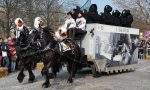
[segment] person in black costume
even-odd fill
[[[101,15],[103,23],[109,25],[113,25],[113,16],[111,15],[112,7],[110,5],[106,5],[104,8],[104,13],[101,14],[103,15]]]
[[[120,12],[118,10],[114,10],[112,13],[114,24],[113,25],[117,26],[121,26],[120,17]]]
[[[101,20],[100,15],[98,13],[97,9],[97,5],[96,4],[92,4],[89,9],[89,12],[87,14],[87,23],[99,23]]]
[[[130,10],[128,10],[124,9],[121,14],[120,18],[121,24],[123,27],[131,27],[131,25],[133,21],[133,17],[130,12]]]
[[[133,21],[133,17],[130,12],[130,10],[126,10],[127,16],[127,27],[131,27],[131,25]]]

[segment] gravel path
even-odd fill
[[[25,72],[26,76],[23,82],[24,83],[18,83],[17,79],[18,72],[10,74],[9,76],[4,78],[0,78],[0,90],[146,90],[150,90],[150,61],[144,60],[140,61],[139,60],[139,64],[137,66],[137,67],[136,71],[132,72],[118,74],[108,75],[104,75],[101,77],[97,78],[93,78],[91,74],[88,73],[84,74],[78,74],[74,80],[74,83],[71,84],[67,83],[68,74],[66,70],[64,70],[59,73],[57,78],[55,79],[49,80],[51,81],[51,85],[49,88],[45,89],[42,88],[41,86],[45,79],[41,75],[40,71],[35,70],[34,73],[36,77],[36,79],[34,83],[27,83],[28,81],[28,74],[29,73]]]

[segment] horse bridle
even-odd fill
[[[48,48],[48,50],[50,50],[62,56],[59,57],[63,56],[71,60],[79,63],[82,63],[78,61],[73,59],[73,58],[66,55],[60,53],[51,48]],[[64,39],[70,42],[69,40],[71,39],[68,38]],[[60,42],[57,43],[60,45]],[[73,51],[72,54],[75,54]],[[62,47],[61,46],[61,48],[62,48]]]

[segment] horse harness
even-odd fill
[[[50,50],[60,55],[60,60],[62,56],[63,56],[73,61],[77,62],[81,64],[81,62],[73,59],[73,58],[66,55],[64,55],[64,53],[62,49],[62,46],[59,41],[58,43],[60,50],[59,48],[60,52],[59,52],[52,48],[49,47],[51,46],[45,46],[47,47],[43,50],[46,51]],[[75,49],[74,45],[71,44],[71,48],[72,46],[71,50],[72,54],[75,54],[75,50],[74,52]],[[70,39],[67,38],[61,41],[61,42],[65,42],[66,41],[70,43],[71,43]]]
[[[50,50],[60,55],[59,59],[60,58],[63,56],[71,60],[79,63],[82,63],[78,61],[73,59],[73,58],[66,55],[64,55],[65,50],[64,52],[63,49],[63,45],[62,47],[61,42],[65,42],[63,43],[67,42],[70,43],[71,46],[69,47],[73,47],[71,49],[71,53],[75,55],[75,45],[72,44],[71,39],[67,38],[63,39],[62,41],[58,41],[59,49],[60,47],[59,51],[55,50],[55,47],[54,50],[52,47],[51,49],[51,44],[49,43],[46,47],[42,48],[41,49],[42,45],[41,42],[43,38],[44,40],[43,35],[43,30],[40,30],[40,32],[38,31],[34,31],[37,35],[38,33],[38,36],[36,35],[33,36],[32,39],[30,37],[31,40],[28,45],[24,48],[22,49],[27,50],[29,48],[33,47],[32,44],[36,44],[37,45],[36,49],[37,51],[33,53],[30,55],[31,54],[25,56],[34,56],[32,55],[43,53],[49,50]],[[54,36],[54,33],[50,32],[51,35]],[[35,40],[34,40],[37,36],[38,38]],[[39,36],[41,37],[38,37]]]

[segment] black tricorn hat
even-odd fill
[[[72,12],[70,11],[66,14],[69,15],[73,16]]]
[[[81,11],[78,11],[78,15],[80,13],[82,15],[84,15],[83,11],[79,10]]]
[[[75,9],[72,10],[77,11],[81,9],[79,6],[78,6],[77,5]]]

